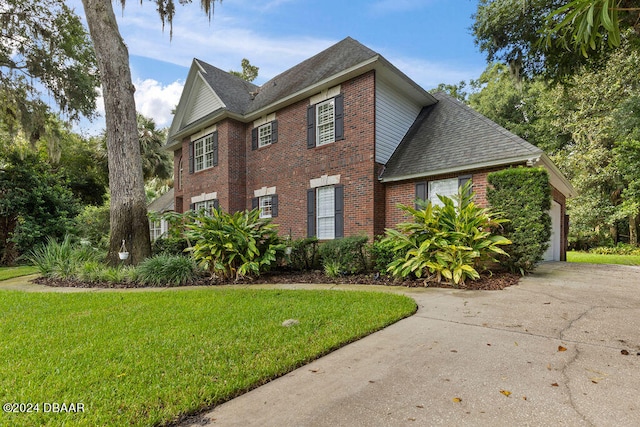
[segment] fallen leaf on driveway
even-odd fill
[[[551,385],[554,387],[559,387],[559,384],[557,383],[552,383]]]
[[[511,394],[511,392],[506,390],[500,390],[500,393],[506,396],[507,397],[509,397]]]
[[[623,349],[622,351],[621,349],[621,354],[624,355],[629,355],[629,352],[628,351]]]
[[[459,403],[463,400],[462,399],[458,397],[455,397],[451,400],[455,403]]]
[[[563,352],[567,350],[568,349],[562,346],[558,346],[558,350],[559,352]]]

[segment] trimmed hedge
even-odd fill
[[[352,236],[323,242],[319,247],[319,251],[325,271],[329,276],[335,276],[339,274],[357,274],[368,270],[367,260],[366,245],[368,240],[368,236]]]
[[[527,273],[532,271],[543,258],[543,254],[548,249],[551,232],[551,219],[548,213],[551,207],[551,189],[547,171],[543,168],[531,168],[517,167],[488,174],[488,182],[493,188],[487,187],[487,199],[494,210],[502,213],[504,217],[511,221],[503,225],[503,235],[512,241],[512,244],[504,249],[510,255],[501,259],[501,264],[513,272]]]

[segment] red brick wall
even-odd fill
[[[420,182],[452,178],[470,174],[467,172],[458,172],[456,173],[440,175],[427,178],[398,182],[388,183],[386,191],[387,196],[386,207],[386,227],[392,227],[398,223],[407,220],[403,212],[397,207],[398,203],[413,206],[415,199],[415,183]],[[502,169],[503,168],[492,168],[472,172],[473,191],[475,194],[475,203],[482,207],[488,207],[488,202],[486,196],[486,190],[488,185],[487,178],[489,173]]]
[[[246,206],[250,208],[254,190],[275,186],[279,205],[279,215],[273,222],[280,224],[280,235],[291,234],[293,238],[305,237],[307,232],[306,199],[310,180],[326,175],[340,175],[340,184],[344,186],[345,211],[344,216],[345,235],[364,233],[372,237],[376,226],[374,218],[374,186],[377,179],[374,158],[375,133],[374,73],[370,72],[342,84],[341,92],[344,97],[344,140],[309,149],[306,144],[306,117],[309,98],[275,112],[278,123],[278,142],[255,150],[251,150],[251,123],[247,130],[245,139],[247,180],[246,193]]]

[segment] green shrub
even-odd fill
[[[367,270],[367,263],[366,244],[368,240],[368,236],[352,236],[339,239],[330,240],[322,243],[319,247],[319,252],[325,271],[328,264],[331,269],[337,269],[344,274],[356,274]]]
[[[429,201],[418,201],[422,208],[400,205],[400,208],[412,216],[414,221],[397,224],[397,229],[387,229],[384,241],[399,255],[388,266],[387,271],[397,277],[405,278],[413,275],[419,278],[431,275],[439,282],[444,278],[455,285],[464,284],[466,279],[479,279],[478,269],[482,269],[491,261],[495,261],[495,255],[506,254],[499,246],[511,243],[504,236],[494,235],[490,231],[506,221],[488,209],[475,206],[469,183],[460,189],[455,199],[439,196],[444,206],[435,206]]]
[[[291,252],[289,259],[289,264],[291,268],[301,271],[306,271],[316,269],[319,265],[318,246],[319,242],[317,237],[312,237],[290,241]]]
[[[158,286],[180,286],[188,284],[198,278],[200,272],[193,258],[189,256],[160,254],[147,259],[138,265],[136,269],[137,277],[137,281],[145,285]]]
[[[168,237],[166,238],[159,238],[152,242],[152,253],[155,255],[182,255],[189,246],[187,239],[183,237]]]
[[[492,207],[503,214],[510,222],[504,225],[504,235],[512,241],[512,245],[506,251],[510,256],[501,258],[501,263],[511,271],[524,274],[533,270],[537,264],[543,259],[543,255],[548,247],[551,234],[551,219],[548,213],[551,207],[551,190],[547,171],[542,168],[526,168],[520,167],[495,172],[488,174],[488,181],[493,187],[487,188],[487,198]]]
[[[275,262],[278,255],[284,251],[284,247],[277,234],[277,227],[268,219],[259,217],[260,211],[257,209],[230,214],[218,209],[214,209],[209,216],[203,212],[195,216],[196,221],[187,225],[187,237],[195,245],[189,249],[200,266],[214,275],[224,279],[234,278],[238,279],[245,276],[257,276],[262,272],[268,270]]]
[[[596,247],[589,250],[590,253],[606,255],[633,255],[637,256],[640,255],[640,248],[631,244],[619,243],[618,245],[609,247]]]
[[[388,266],[396,259],[397,254],[394,248],[394,244],[392,241],[384,239],[384,236],[378,236],[371,245],[370,250],[374,272],[375,271],[382,274],[386,274]]]
[[[99,252],[88,246],[73,243],[70,235],[66,235],[60,244],[54,238],[49,238],[46,244],[38,247],[29,254],[27,258],[31,263],[37,267],[41,275],[45,277],[59,279],[72,279],[77,277],[83,265],[88,262],[97,262],[100,258]]]
[[[108,241],[110,229],[110,204],[107,200],[102,206],[86,206],[75,219],[77,233],[79,237],[90,242],[93,246],[106,249],[108,246]]]

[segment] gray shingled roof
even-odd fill
[[[174,190],[172,187],[168,192],[156,199],[147,206],[147,211],[152,212],[157,212],[161,213],[169,211],[173,211],[175,209],[174,198]]]
[[[442,92],[432,94],[439,101],[435,104],[424,108],[388,162],[381,177],[383,181],[412,177],[428,176],[447,171],[469,170],[490,165],[508,164],[510,160],[516,159],[533,158],[542,155],[543,151],[478,113],[470,107]]]
[[[348,37],[338,43],[282,73],[265,83],[259,90],[258,94],[250,107],[250,112],[256,111],[280,99],[284,98],[321,81],[359,64],[378,55],[377,53],[350,37]]]
[[[203,75],[206,81],[215,92],[230,111],[241,114],[245,113],[249,107],[252,101],[252,97],[251,93],[257,91],[259,87],[249,82],[200,60],[195,59],[205,72]]]
[[[207,82],[224,103],[229,111],[243,115],[249,113],[254,112],[273,103],[374,57],[378,54],[352,38],[348,37],[338,43],[282,73],[273,78],[260,87],[254,85],[200,60],[196,59],[198,63],[206,72],[204,76]]]

